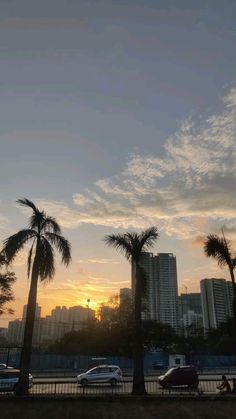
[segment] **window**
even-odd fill
[[[103,374],[109,373],[110,371],[110,369],[106,367],[102,367],[102,369],[101,367],[99,372]]]

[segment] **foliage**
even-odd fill
[[[204,251],[207,257],[213,257],[221,268],[227,266],[229,271],[232,283],[233,289],[233,310],[235,321],[236,323],[236,285],[234,273],[234,270],[236,266],[236,260],[233,256],[231,242],[225,238],[223,230],[222,229],[223,238],[212,234],[208,235],[204,243]],[[235,333],[236,335],[236,328]]]
[[[4,313],[12,314],[15,312],[10,308],[5,306],[9,303],[14,300],[14,294],[12,288],[13,284],[15,283],[16,279],[15,273],[8,271],[4,273],[0,273],[0,316]]]
[[[63,354],[75,354],[103,356],[132,356],[132,343],[134,334],[132,321],[124,321],[124,318],[117,317],[116,320],[109,323],[95,322],[91,323],[79,331],[73,331],[67,334],[60,340],[56,342],[51,346],[50,351]],[[154,321],[143,321],[143,328],[144,346],[146,351],[157,347],[164,350],[174,350],[174,345],[178,343],[178,337],[171,327]]]
[[[33,260],[35,260],[36,253],[39,261],[38,274],[41,280],[52,279],[55,273],[55,267],[53,246],[57,249],[61,255],[62,261],[67,267],[71,260],[70,243],[62,236],[60,227],[54,218],[46,215],[44,211],[40,211],[33,203],[27,199],[21,199],[16,202],[23,206],[30,207],[33,211],[29,224],[29,228],[23,229],[9,237],[4,242],[4,247],[2,251],[8,265],[13,262],[15,258],[28,242],[32,243],[28,256],[27,267],[28,278],[33,272]]]
[[[233,260],[231,252],[231,243],[223,236],[222,238],[216,235],[211,234],[209,235],[208,235],[204,243],[204,251],[206,255],[206,256],[215,258],[217,261],[220,267],[222,267],[226,265],[230,267],[230,266],[234,267],[232,262]]]
[[[130,261],[132,266],[132,271],[134,283],[133,308],[133,328],[132,326],[133,333],[132,337],[133,347],[133,359],[134,363],[133,374],[133,384],[132,395],[142,395],[146,394],[144,378],[144,345],[142,321],[142,305],[143,301],[142,298],[145,294],[146,276],[141,264],[142,253],[146,251],[154,245],[159,235],[156,227],[151,227],[138,234],[135,232],[127,232],[124,234],[110,235],[106,236],[104,240],[107,245],[116,249],[125,255],[126,259]]]
[[[14,300],[14,294],[12,288],[12,287],[16,280],[16,277],[14,272],[9,272],[8,270],[4,273],[0,273],[0,315],[5,314],[3,313],[13,314],[14,312],[15,311],[10,308],[5,306],[9,303]],[[0,254],[0,267],[6,265],[6,261],[4,256],[2,252]]]
[[[26,316],[23,343],[21,354],[20,367],[20,376],[16,391],[18,395],[28,395],[29,373],[34,323],[37,298],[37,292],[38,280],[44,281],[52,279],[55,273],[54,248],[60,253],[63,265],[64,263],[67,267],[71,260],[71,252],[69,242],[62,236],[60,227],[53,217],[48,217],[45,212],[38,209],[33,202],[27,199],[21,199],[17,201],[19,204],[32,210],[32,214],[29,221],[29,227],[21,230],[7,238],[4,242],[4,246],[1,253],[4,257],[7,265],[11,264],[20,251],[31,241],[30,251],[28,255],[27,268],[28,277],[31,277]]]
[[[225,323],[221,323],[218,329],[209,331],[205,336],[202,329],[197,330],[189,336],[178,335],[170,326],[154,321],[143,321],[143,334],[145,351],[153,350],[158,348],[170,353],[181,353],[187,356],[191,354],[228,355],[236,355],[236,342],[234,334],[234,319],[230,319]],[[111,356],[132,356],[132,350],[133,328],[131,323],[120,322],[107,324],[96,321],[91,323],[81,330],[68,333],[60,340],[51,345],[50,352],[54,353],[70,355]]]

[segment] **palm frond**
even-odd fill
[[[46,215],[44,211],[40,211],[36,205],[31,201],[26,198],[22,199],[16,200],[18,201],[16,202],[22,206],[25,206],[32,209],[33,211],[33,213],[31,217],[30,218],[29,224],[30,228],[34,229],[41,230],[43,221],[46,217]]]
[[[155,243],[159,236],[158,230],[157,227],[153,226],[154,227],[151,227],[142,232],[139,237],[140,247],[140,251],[146,251],[144,250],[154,246]]]
[[[35,213],[40,212],[38,208],[36,207],[34,203],[26,198],[22,198],[24,199],[18,199],[16,202],[22,206],[30,207]]]
[[[6,259],[2,251],[0,253],[0,266],[4,266],[2,265],[6,264]]]
[[[58,234],[51,232],[46,232],[44,235],[51,244],[55,246],[61,255],[62,261],[67,267],[71,261],[71,249],[69,241],[62,236]]]
[[[25,229],[21,230],[17,233],[7,238],[4,242],[4,246],[2,250],[3,253],[6,259],[6,264],[8,265],[14,260],[18,253],[30,239],[37,236],[37,232],[35,230],[29,229]]]
[[[118,234],[116,235],[112,234],[114,235],[108,235],[104,237],[104,241],[106,245],[114,248],[118,250],[125,255],[125,256],[129,261],[132,257],[132,253],[133,249],[130,241],[129,238],[125,235]]]
[[[231,265],[234,270],[236,266],[236,258],[233,258],[231,261]]]
[[[39,211],[36,213],[34,212],[30,218],[29,224],[30,228],[35,229],[39,230],[38,231],[39,233],[42,229],[42,226],[46,217],[46,213],[45,215],[44,211]]]
[[[47,232],[45,231],[52,232],[57,234],[61,234],[61,229],[59,225],[54,217],[46,217],[43,222],[42,225],[42,231],[43,231]]]
[[[45,237],[41,236],[41,237],[38,243],[39,259],[40,263],[39,268],[39,274],[41,281],[45,280],[46,278],[50,279],[54,277],[55,272],[54,253],[53,249],[49,242]]]
[[[215,258],[220,266],[222,266],[226,265],[231,266],[232,262],[232,259],[230,247],[230,243],[229,241],[225,239],[225,237],[222,238],[216,235],[212,234],[208,235],[204,243],[204,251],[206,255],[206,256]]]

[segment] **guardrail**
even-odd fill
[[[59,381],[46,381],[35,382],[30,390],[30,395],[53,395],[51,396],[59,395],[64,396],[103,395],[129,395],[132,391],[132,380],[126,380],[115,385],[105,383],[91,384],[84,386],[78,385],[75,379],[67,380],[62,379]],[[184,386],[174,387],[167,389],[163,389],[159,384],[157,380],[146,380],[145,383],[147,393],[151,395],[167,396],[168,395],[179,395],[177,396],[188,395],[217,394],[217,387],[221,382],[221,380],[211,379],[200,379],[198,389]],[[12,394],[12,387],[7,391],[2,392],[0,387],[0,395]]]
[[[30,392],[32,394],[51,394],[58,395],[62,394],[69,395],[84,395],[127,394],[131,394],[132,390],[132,380],[126,380],[121,383],[117,383],[117,385],[111,385],[107,383],[90,384],[84,387],[78,384],[74,381],[69,382],[67,381],[42,382],[34,384]],[[174,387],[167,389],[163,389],[160,385],[157,380],[146,380],[145,383],[146,390],[148,394],[166,395],[173,394],[193,394],[216,393],[217,387],[221,382],[221,380],[200,379],[198,388],[188,387],[184,386]]]

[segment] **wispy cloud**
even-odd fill
[[[64,227],[73,228],[85,223],[124,228],[142,228],[156,223],[166,234],[180,238],[190,238],[203,235],[211,228],[217,228],[223,224],[230,225],[231,229],[236,229],[236,196],[233,192],[235,187],[236,177],[236,88],[232,88],[226,96],[221,100],[221,111],[205,118],[201,117],[191,118],[182,123],[178,132],[166,140],[164,156],[135,154],[131,155],[123,172],[111,178],[98,180],[91,188],[74,194],[72,208],[63,202],[55,202],[41,201],[42,205],[50,212],[57,216]]]
[[[115,264],[119,264],[119,262],[111,259],[102,259],[104,258],[98,259],[91,259],[87,258],[89,259],[80,259],[76,261],[76,263],[81,264],[111,264],[111,265]]]

